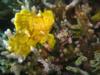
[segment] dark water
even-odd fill
[[[14,26],[12,22],[9,20],[4,20],[0,19],[0,31],[4,31],[8,28],[12,30],[13,30]]]

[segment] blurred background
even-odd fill
[[[11,20],[14,16],[14,12],[18,9],[20,9],[21,3],[18,3],[18,1],[21,2],[19,1],[23,2],[25,0],[0,0],[0,31],[4,31],[8,28],[11,28],[9,29],[13,30],[13,26],[14,27],[12,23],[11,24]],[[95,12],[98,8],[100,11],[100,0],[83,0],[85,1],[89,1],[90,4],[93,8],[94,11],[92,13],[92,14],[95,13],[94,10]],[[41,2],[41,0],[29,0],[30,2],[31,7],[33,5],[37,6],[39,9],[43,8],[44,6]],[[64,3],[68,4],[73,0],[63,0]],[[46,0],[52,3],[53,3],[57,0]]]

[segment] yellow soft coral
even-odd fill
[[[16,13],[14,23],[16,31],[16,34],[12,37],[9,39],[9,46],[11,47],[10,51],[14,52],[16,55],[20,55],[24,57],[26,57],[30,52],[30,47],[32,46],[36,46],[37,43],[45,44],[43,43],[48,42],[48,44],[49,44],[51,48],[53,48],[55,43],[54,35],[49,33],[53,25],[54,21],[54,16],[52,11],[50,10],[44,10],[44,12],[41,12],[37,14],[33,11],[25,10],[26,9],[19,11],[21,12]]]
[[[10,46],[12,47],[8,50],[15,53],[15,55],[24,57],[24,58],[31,52],[30,48],[31,46],[35,46],[36,44],[36,42],[24,33],[17,32],[16,34],[11,37],[10,36],[9,42],[9,46]]]
[[[51,48],[53,48],[55,44],[56,41],[55,40],[54,36],[52,34],[48,34],[48,35],[42,38],[40,42],[41,44],[45,44],[43,43],[47,42]]]
[[[42,13],[35,14],[35,11],[34,13],[24,9],[25,10],[22,10],[18,13],[15,15],[15,21],[14,22],[16,30],[17,31],[21,30],[22,31],[28,30],[30,35],[32,35],[35,40],[40,41],[41,40],[41,36],[42,38],[43,36],[48,34],[51,29],[54,22],[54,16],[51,10],[46,10]]]
[[[35,14],[35,11],[34,13],[29,11],[30,10],[24,10],[26,9],[22,10],[18,13],[16,13],[14,22],[16,30],[16,31],[21,30],[28,29],[26,30],[33,31],[40,31],[49,32],[51,29],[54,22],[54,16],[52,11],[50,10],[46,10],[42,13]]]

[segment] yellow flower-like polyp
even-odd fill
[[[49,44],[51,48],[53,48],[55,43],[54,35],[49,33],[52,27],[53,27],[54,19],[54,15],[52,11],[50,10],[44,10],[44,12],[41,12],[37,14],[33,11],[31,11],[23,9],[24,10],[22,10],[19,12],[15,14],[15,18],[14,23],[16,31],[16,33],[11,37],[10,37],[8,42],[9,42],[10,51],[14,53],[19,56],[25,57],[31,52],[30,48],[31,46],[35,47],[37,43],[44,44],[45,42],[49,42],[47,43]]]
[[[36,42],[25,34],[23,33],[17,33],[9,39],[9,46],[12,47],[8,50],[10,51],[14,53],[16,53],[14,54],[20,57],[21,55],[24,59],[31,51],[30,48],[31,46],[35,46],[36,44]]]

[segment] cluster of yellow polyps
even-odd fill
[[[9,44],[10,49],[9,50],[19,56],[25,57],[31,52],[30,48],[31,46],[35,47],[37,43],[44,44],[46,42],[48,43],[51,48],[53,48],[55,44],[55,40],[53,34],[51,34],[49,33],[53,25],[54,21],[54,15],[52,11],[50,10],[44,10],[44,12],[39,12],[37,15],[35,11],[31,11],[24,9],[19,12],[15,14],[15,18],[14,23],[16,31],[14,35],[11,37],[10,37],[8,42]]]

